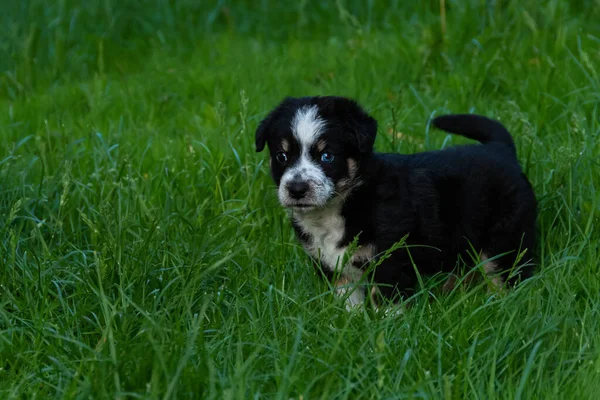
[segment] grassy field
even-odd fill
[[[600,76],[600,3],[596,1],[446,0],[444,19],[437,0],[419,2],[338,0],[329,2],[229,1],[206,2],[155,0],[136,1],[89,0],[84,7],[77,1],[22,0],[2,4],[0,43],[0,398],[291,398],[597,399],[600,395]],[[456,144],[459,140],[427,129],[429,117],[444,112],[476,112],[500,118],[514,134],[520,158],[539,199],[539,274],[506,295],[490,294],[481,286],[440,297],[432,280],[416,296],[414,306],[401,316],[386,316],[368,309],[350,314],[316,273],[296,241],[286,215],[278,205],[265,154],[254,153],[254,130],[259,120],[285,95],[337,94],[356,98],[380,121],[377,149],[407,153]]]

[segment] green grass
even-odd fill
[[[600,2],[446,0],[446,32],[441,29],[439,1],[408,2],[340,1],[327,3],[259,1],[253,2],[92,1],[88,2],[31,0],[7,3],[0,19],[0,220],[0,398],[7,398],[416,398],[553,398],[596,399],[600,390],[600,76]],[[254,128],[267,111],[286,95],[338,94],[357,98],[380,122],[378,150],[408,153],[460,142],[428,129],[427,121],[433,113],[473,111],[500,118],[515,135],[520,158],[539,199],[540,273],[507,295],[489,294],[482,286],[441,297],[430,282],[403,316],[388,316],[369,310],[349,314],[317,274],[296,241],[284,211],[278,205],[264,154],[254,153]],[[390,132],[403,132],[406,141]]]

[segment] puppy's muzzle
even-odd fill
[[[309,185],[307,182],[300,180],[292,180],[285,186],[288,192],[290,197],[296,200],[300,200],[300,199],[304,198],[309,189]]]

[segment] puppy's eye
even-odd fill
[[[287,154],[284,152],[280,152],[276,154],[276,159],[279,163],[283,164],[287,162],[288,160]]]
[[[335,157],[332,153],[327,152],[323,152],[321,156],[321,161],[325,163],[330,163],[334,161]]]

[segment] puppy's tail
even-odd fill
[[[432,120],[433,125],[439,129],[452,133],[458,134],[478,141],[483,144],[492,143],[498,143],[507,146],[514,155],[516,155],[516,150],[514,142],[509,132],[500,122],[483,116],[471,114],[456,114],[452,115],[442,115]]]

